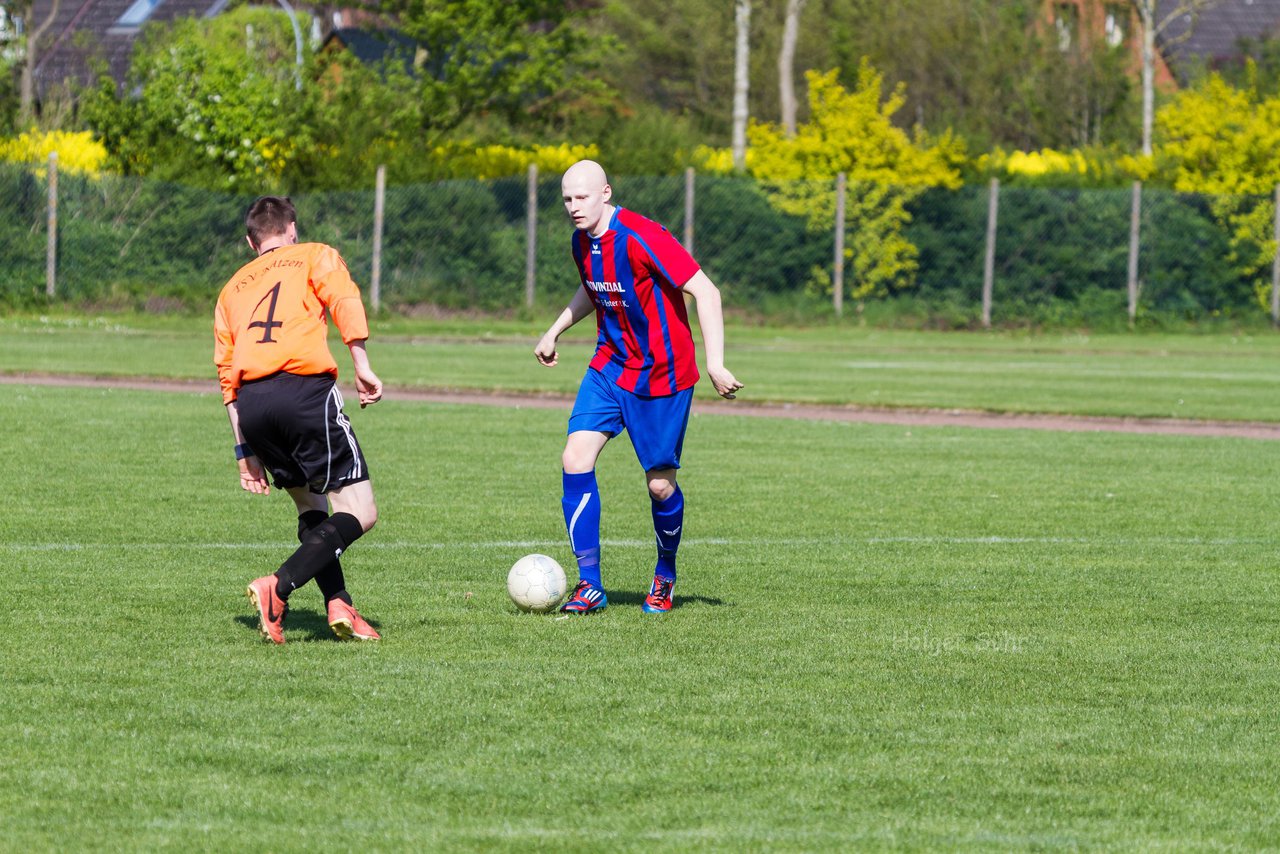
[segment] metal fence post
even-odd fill
[[[695,198],[695,171],[693,167],[687,167],[685,171],[684,226],[684,248],[690,255],[694,255],[694,220]]]
[[[981,320],[983,328],[990,328],[993,290],[995,253],[998,222],[999,179],[993,177],[989,185],[988,216],[984,260],[984,270],[981,301]]]
[[[1280,326],[1280,184],[1276,184],[1274,200],[1274,236],[1277,246],[1276,256],[1273,260],[1271,301],[1271,312],[1273,325]]]
[[[371,289],[370,297],[372,306],[375,311],[380,308],[381,300],[381,275],[382,247],[384,223],[386,170],[384,165],[379,164],[376,171],[375,189],[374,226],[372,256]]]
[[[1128,322],[1131,329],[1135,326],[1137,305],[1139,296],[1138,271],[1142,185],[1140,181],[1134,181],[1132,188],[1132,194],[1128,262]]]
[[[55,296],[56,290],[58,211],[58,172],[57,168],[58,156],[57,151],[52,151],[49,156],[48,167],[48,199],[47,232],[46,283],[46,295],[51,298]]]
[[[841,317],[843,308],[844,248],[846,210],[846,197],[847,179],[844,171],[837,174],[836,191],[836,208],[835,219],[833,275],[833,306],[836,317]]]
[[[536,272],[537,208],[538,168],[536,163],[530,163],[528,169],[527,206],[527,227],[526,231],[527,243],[525,297],[525,303],[528,308],[534,305]]]

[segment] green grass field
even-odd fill
[[[396,402],[349,412],[369,456],[383,521],[343,558],[351,591],[386,640],[368,646],[332,641],[314,588],[294,596],[284,648],[261,643],[242,589],[291,551],[294,519],[287,497],[241,494],[217,395],[6,386],[0,437],[12,497],[0,519],[0,546],[10,603],[8,641],[1,648],[0,850],[442,850],[1259,849],[1280,846],[1280,737],[1275,501],[1280,455],[1271,443],[1236,439],[903,427],[694,415],[682,475],[689,506],[675,611],[657,619],[639,612],[654,558],[643,478],[624,438],[600,462],[609,611],[583,619],[522,615],[505,598],[505,571],[520,554],[542,550],[572,569],[559,513],[559,460],[565,412]],[[959,335],[799,333],[785,349],[762,330],[731,330],[744,342],[742,379],[785,391],[786,372],[815,364],[813,399],[845,399],[820,366],[894,347],[921,389],[971,372],[953,391],[972,408],[995,406],[980,382],[984,360],[1083,366],[1113,406],[1139,414],[1161,379],[1123,368],[1145,359],[1155,373],[1214,375],[1224,403],[1199,402],[1204,417],[1270,418],[1263,365],[1280,349],[1271,339],[1123,338],[1099,348],[1080,342]],[[121,336],[106,326],[5,319],[0,325],[4,369],[211,377],[202,325],[168,322]],[[449,356],[472,361],[463,386],[502,387],[521,376],[497,355],[528,350],[516,328],[481,346],[477,334],[390,328],[373,358],[389,382],[444,386]],[[582,350],[551,375],[568,391],[580,375]],[[1096,411],[1083,390],[1059,391],[1065,410]],[[1033,385],[992,389],[1034,411]]]
[[[893,407],[965,408],[1001,411],[1280,421],[1280,335],[1118,335],[890,332],[848,327],[802,330],[737,326],[728,330],[727,364],[747,385],[743,400],[843,403]],[[595,338],[591,320],[584,321],[563,340],[562,366],[548,371],[533,360],[532,348],[551,317],[537,324],[508,321],[376,322],[370,346],[375,368],[391,386],[511,390],[573,393]],[[159,375],[213,380],[211,320],[109,316],[97,317],[0,317],[0,372],[47,371],[121,375]],[[706,382],[698,393],[713,396]]]

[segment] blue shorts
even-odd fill
[[[568,433],[583,431],[603,432],[612,436],[626,430],[644,471],[680,467],[679,461],[691,407],[693,387],[668,396],[653,397],[634,394],[621,388],[594,369],[588,369],[580,386],[568,424]]]

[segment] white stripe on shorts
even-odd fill
[[[332,439],[330,435],[330,423],[328,413],[330,401],[335,405],[335,415],[333,421],[342,430],[353,455],[353,466],[347,476],[351,478],[359,478],[362,474],[361,458],[358,445],[354,437],[349,420],[342,410],[345,403],[336,382],[330,392],[329,397],[326,401],[326,410],[325,414],[327,462],[326,481],[323,491],[327,493],[332,481]]]

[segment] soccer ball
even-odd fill
[[[512,566],[507,578],[507,589],[512,600],[520,610],[540,613],[552,610],[563,598],[567,590],[566,576],[561,566],[552,558],[539,554],[530,554],[521,558]]]

